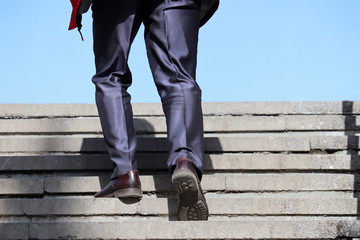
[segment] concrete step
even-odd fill
[[[252,154],[231,153],[229,154],[205,154],[204,167],[205,171],[274,171],[278,170],[297,171],[313,171],[354,170],[360,170],[360,157],[355,155],[315,154],[260,154],[262,153]],[[113,166],[107,154],[56,154],[32,155],[6,154],[0,156],[0,171],[42,171],[46,170],[65,171],[71,170],[83,171],[94,170],[92,171],[113,170]],[[136,155],[139,170],[167,170],[167,154],[147,153]]]
[[[92,197],[56,197],[41,199],[37,198],[27,199],[0,199],[0,214],[3,216],[47,216],[126,216],[130,215],[137,216],[168,216],[172,219],[176,219],[177,203],[177,198],[173,196],[159,198],[155,196],[144,196],[140,201],[137,199],[120,199],[111,198],[105,199],[96,199]],[[357,206],[358,200],[355,198],[243,198],[240,194],[227,196],[227,194],[205,194],[209,208],[210,218],[214,216],[225,216],[229,217],[248,216],[309,216],[340,216],[344,215],[351,216],[357,216]]]
[[[247,221],[219,221],[197,222],[187,222],[165,221],[149,219],[135,220],[124,220],[120,218],[94,218],[65,219],[33,221],[27,226],[21,225],[25,228],[22,232],[28,232],[27,238],[32,239],[335,239],[338,234],[337,226],[340,222],[332,220],[307,220],[279,221],[269,220]]]
[[[102,136],[95,135],[91,136],[87,135],[67,135],[63,136],[0,136],[0,152],[5,152],[9,153],[14,152],[106,152],[105,145]],[[279,152],[286,151],[310,152],[310,142],[308,136],[301,137],[273,136],[259,135],[261,136],[224,135],[207,136],[205,138],[205,151],[210,152],[214,152],[233,151],[237,152],[246,151],[268,151]],[[167,140],[165,136],[154,137],[143,136],[138,138],[138,152],[167,152]]]
[[[359,216],[360,166],[359,150],[360,102],[301,102],[253,103],[203,103],[206,148],[205,171],[202,184],[209,205],[210,217],[208,222],[177,222],[175,217],[177,202],[166,166],[167,148],[165,119],[160,104],[134,104],[135,125],[138,136],[138,153],[137,157],[144,196],[141,201],[110,199],[94,199],[93,195],[108,183],[112,165],[106,153],[95,104],[0,104],[0,239],[319,239],[360,238]]]
[[[360,114],[360,101],[354,101],[353,102],[347,101],[341,102],[336,102],[207,102],[203,103],[203,111],[204,115],[314,115],[339,115]],[[0,118],[36,117],[75,117],[80,116],[85,117],[94,116],[98,116],[95,104],[0,104]],[[133,103],[133,111],[135,116],[163,116],[162,108],[160,103]]]
[[[346,130],[348,131],[357,129],[355,123],[359,121],[358,117],[354,117],[353,121],[346,121],[347,117],[339,115],[303,115],[297,116],[285,116],[204,116],[204,132],[258,132],[308,131],[322,130],[333,131]],[[39,133],[43,134],[90,133],[102,133],[99,117],[78,117],[76,118],[62,118],[8,119],[0,119],[0,134],[32,134]],[[164,117],[156,117],[138,117],[134,119],[135,131],[141,133],[166,133],[166,122]]]
[[[204,191],[219,192],[257,192],[302,191],[351,191],[360,190],[359,176],[351,174],[325,174],[299,173],[277,174],[260,174],[206,174],[203,176],[202,185]],[[50,177],[42,176],[24,177],[19,176],[10,178],[0,178],[0,195],[42,195],[46,193],[53,194],[92,194],[98,191],[107,185],[109,177],[87,176],[68,176]],[[144,175],[140,176],[143,191],[148,192],[172,192],[173,190],[170,179],[170,175]]]
[[[5,219],[4,218],[0,220],[0,239],[3,240],[15,240],[23,239],[21,240],[29,239],[29,219],[25,218]]]
[[[350,220],[342,221],[339,219],[319,219],[315,218],[305,219],[297,219],[289,218],[281,220],[281,218],[243,218],[227,220],[218,220],[203,222],[180,222],[163,220],[155,218],[132,219],[128,219],[121,217],[88,217],[84,218],[79,217],[75,218],[33,219],[31,221],[27,219],[12,219],[4,221],[0,224],[0,239],[114,239],[220,239],[340,239],[337,237],[349,237],[345,239],[355,238],[360,236],[358,229],[353,229],[358,226],[359,222]]]
[[[295,134],[291,133],[267,134],[238,134],[211,134],[205,135],[205,151],[210,153],[221,152],[309,152],[312,150],[329,150],[333,151],[350,150],[360,150],[358,136],[346,136],[338,133],[332,134]],[[97,153],[106,151],[103,139],[101,135],[80,135],[36,136],[0,136],[0,152],[4,153],[27,152],[82,152]],[[167,140],[165,135],[157,135],[153,136],[138,136],[138,152],[167,152]]]
[[[213,174],[204,174],[202,182],[202,186],[205,191],[251,192],[264,191],[351,191],[359,189],[359,184],[355,182],[358,178],[351,174]],[[45,179],[45,191],[51,193],[80,192],[97,192],[108,182],[106,178],[90,177],[54,177]],[[142,186],[143,190],[147,192],[165,192],[171,190],[170,176],[165,175],[153,176],[141,176]]]

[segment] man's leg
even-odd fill
[[[201,104],[201,90],[195,80],[199,23],[199,15],[200,1],[192,0],[154,0],[154,4],[155,8],[150,16],[145,19],[145,37],[149,61],[157,88],[162,101],[163,107],[167,122],[168,140],[170,149],[169,153],[168,166],[171,171],[175,165],[178,158],[189,158],[196,165],[200,179],[203,169],[203,122]]]
[[[168,134],[169,150],[168,168],[173,171],[172,182],[179,197],[178,216],[180,220],[206,220],[208,216],[208,208],[200,185],[200,181],[203,169],[203,122],[201,104],[201,91],[195,80],[198,36],[200,17],[200,1],[194,0],[153,0],[151,14],[145,18],[145,37],[149,61],[157,88],[162,100],[163,108],[166,117]]]
[[[130,102],[131,97],[127,90],[130,86],[132,82],[131,73],[127,63],[130,47],[142,21],[140,13],[139,15],[140,4],[139,0],[124,1],[112,0],[95,0],[93,3],[93,24],[94,46],[96,73],[92,80],[96,87],[96,102],[100,118],[107,150],[115,168],[111,177],[113,180],[124,175],[137,167],[134,159],[136,144],[136,138],[133,123],[133,119],[132,108]],[[95,196],[111,196],[112,192],[109,192],[114,186],[108,186]],[[126,185],[136,174],[128,174],[123,183],[111,183],[111,185],[117,184],[118,186]]]

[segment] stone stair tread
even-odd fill
[[[354,181],[358,178],[352,174],[319,174],[303,173],[271,174],[247,173],[245,174],[204,174],[202,182],[202,186],[205,191],[249,192],[254,192],[305,191],[355,191],[360,189],[359,183]],[[0,195],[6,195],[33,194],[37,195],[47,193],[57,194],[64,193],[94,193],[98,191],[108,183],[109,177],[87,176],[73,176],[35,177],[0,178]],[[148,192],[168,192],[173,190],[170,179],[170,175],[140,175],[143,191]]]
[[[354,186],[354,175],[350,174],[317,174],[315,175],[310,173],[298,174],[288,174],[204,174],[202,182],[202,186],[205,191],[233,191],[237,192],[256,191],[318,191],[316,190],[329,191],[333,190],[335,191],[344,190],[351,191],[359,188],[358,184]],[[50,177],[45,180],[45,191],[55,193],[77,191],[82,192],[82,186],[86,186],[89,188],[84,191],[95,192],[101,189],[100,185],[107,184],[107,178],[91,177]],[[140,176],[142,183],[142,187],[144,191],[168,191],[172,189],[170,181],[170,175],[165,175],[145,176]]]
[[[231,221],[231,223],[224,221],[190,222],[162,221],[147,220],[141,221],[127,221],[117,220],[109,221],[88,220],[84,221],[60,222],[62,221],[43,221],[39,223],[35,222],[29,225],[29,237],[36,239],[44,239],[53,238],[58,239],[65,236],[72,236],[78,239],[94,239],[98,238],[103,239],[266,239],[299,239],[303,238],[310,239],[334,239],[337,235],[337,229],[338,221],[317,220],[309,221]]]
[[[39,219],[27,220],[15,219],[0,224],[0,239],[106,239],[110,240],[115,239],[224,239],[338,239],[338,237],[360,237],[357,227],[360,221],[333,219],[293,219],[261,218],[253,219],[241,218],[244,220],[211,220],[204,222],[181,222],[150,218],[130,219],[119,217],[75,217],[73,218]]]
[[[145,195],[140,201],[137,199],[120,199],[112,198],[98,199],[91,197],[62,197],[23,199],[15,199],[11,200],[5,199],[0,200],[0,204],[7,206],[0,209],[0,215],[9,215],[44,216],[61,215],[71,216],[98,215],[111,215],[115,216],[128,215],[150,216],[165,215],[175,215],[177,207],[177,200],[176,196],[162,197],[149,197]],[[233,216],[254,215],[258,216],[271,215],[277,216],[281,215],[290,216],[294,215],[299,216],[321,216],[319,217],[342,215],[357,216],[357,198],[250,198],[228,198],[224,193],[223,196],[206,195],[210,216]],[[22,213],[17,209],[21,203]]]
[[[356,129],[355,124],[351,125],[345,123],[346,116],[336,115],[302,115],[298,116],[288,115],[283,116],[204,116],[204,132],[247,132],[251,131],[256,132],[292,131],[299,130],[301,131],[324,130],[352,130]],[[49,133],[53,134],[78,133],[98,133],[102,132],[99,117],[83,117],[69,118],[40,118],[8,119],[0,119],[0,133],[7,134],[13,133],[20,134],[30,134]],[[154,133],[158,132],[162,133],[166,132],[166,123],[164,117],[154,116],[156,117],[137,117],[134,119],[135,131],[143,133]]]
[[[0,152],[105,152],[105,145],[102,137],[76,136],[46,136],[36,137],[0,136]],[[306,152],[310,151],[310,143],[308,137],[291,137],[281,136],[275,137],[259,136],[249,137],[223,136],[218,136],[216,137],[205,137],[205,151],[210,152],[235,151],[273,151],[277,152],[286,151],[301,151]],[[166,137],[159,138],[147,137],[138,137],[138,151],[165,152],[167,151],[167,142]]]
[[[205,154],[204,163],[204,167],[205,171],[234,170],[301,170],[351,170],[360,169],[360,156],[339,155],[311,154],[263,154],[259,153],[255,154],[238,153],[228,154]],[[113,166],[107,154],[48,154],[22,154],[4,154],[0,155],[0,171],[30,171],[53,170],[63,171],[70,170],[86,171],[87,170],[112,170]],[[167,170],[167,154],[149,153],[147,154],[137,154],[136,158],[138,163],[139,170]]]
[[[0,214],[3,216],[55,216],[123,216],[133,215],[142,216],[159,216],[176,215],[177,201],[176,196],[163,197],[159,198],[153,196],[149,197],[145,195],[140,201],[137,199],[118,199],[112,198],[96,199],[92,197],[78,197],[80,196],[22,199],[18,198],[12,199],[0,199]],[[357,216],[356,208],[357,204],[357,198],[316,198],[312,197],[308,198],[252,198],[216,197],[209,195],[205,195],[209,206],[210,219],[217,216],[285,216],[313,216],[322,217],[331,216],[331,217],[344,215],[351,216]]]
[[[341,101],[335,102],[206,102],[202,103],[204,115],[273,115],[286,114],[290,115],[297,114],[307,115],[314,114],[322,114],[326,115],[337,114],[360,114],[360,101],[354,101],[347,104]],[[13,117],[59,117],[68,116],[72,117],[81,116],[98,116],[98,113],[95,104],[0,104],[0,117],[6,118]],[[163,116],[162,108],[160,103],[132,103],[134,116]]]
[[[330,134],[332,135],[304,136],[294,134],[290,135],[285,134],[269,135],[249,135],[233,134],[229,135],[219,134],[220,135],[205,136],[205,151],[208,152],[297,152],[310,152],[310,150],[359,150],[359,142],[356,136],[349,136]],[[6,153],[25,152],[86,152],[91,153],[106,152],[103,138],[99,136],[87,136],[75,135],[73,136],[0,136],[0,152]],[[140,136],[138,139],[138,152],[167,152],[167,142],[165,136],[159,137]]]

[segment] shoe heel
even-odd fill
[[[172,181],[172,184],[176,193],[179,194],[181,194],[185,192],[198,191],[198,186],[196,182],[196,180],[189,178],[179,178],[181,179],[176,179]]]
[[[186,192],[193,191],[198,191],[199,189],[197,177],[191,172],[187,170],[183,170],[173,174],[172,179],[172,184],[176,193],[179,194]]]
[[[142,198],[143,193],[141,189],[135,188],[129,188],[125,189],[121,189],[114,192],[115,199],[116,198],[123,198],[127,197],[136,198]]]

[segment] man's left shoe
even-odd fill
[[[172,183],[179,198],[179,204],[177,214],[180,221],[186,221],[207,220],[209,215],[208,208],[198,177],[196,170],[196,168],[190,160],[186,158],[182,158],[177,160],[176,167],[173,173],[172,178]]]
[[[140,198],[142,197],[141,183],[139,177],[138,171],[136,170],[130,170],[125,174],[118,177],[110,181],[110,183],[106,186],[99,192],[95,195],[95,198],[109,198],[113,197],[118,198],[123,198],[127,197]]]

